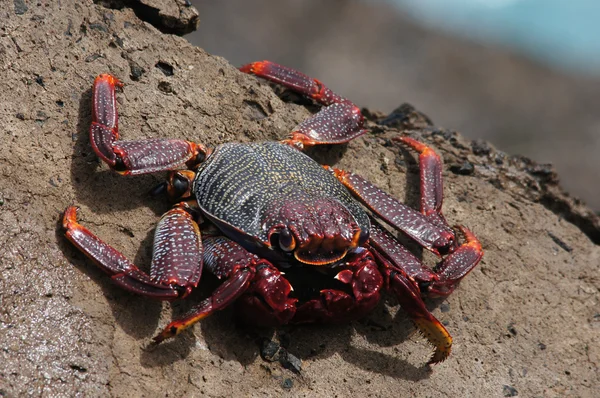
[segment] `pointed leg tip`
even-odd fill
[[[446,360],[449,356],[451,352],[451,347],[446,348],[446,347],[440,349],[440,347],[437,347],[429,361],[426,364],[430,366],[439,364]]]
[[[158,345],[159,344],[165,340],[173,337],[179,334],[180,330],[175,326],[168,325],[163,331],[152,339],[154,345]]]
[[[70,229],[77,224],[77,212],[80,208],[76,206],[68,206],[64,213],[62,225],[64,229],[68,230]]]
[[[428,362],[428,366],[439,363],[447,359],[451,352],[452,348],[452,338],[443,325],[436,319],[421,319],[423,318],[414,320],[416,326],[426,339],[432,344],[435,349],[433,355]]]
[[[262,73],[264,69],[270,62],[268,61],[259,61],[247,64],[240,67],[239,70],[244,73],[258,74]]]
[[[95,83],[105,82],[112,86],[121,88],[124,85],[119,79],[112,75],[107,73],[103,73],[103,74],[98,75],[95,80]]]

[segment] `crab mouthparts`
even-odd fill
[[[305,243],[294,251],[294,257],[299,261],[306,264],[315,265],[324,265],[334,263],[343,259],[349,251],[354,249],[360,245],[362,235],[359,229],[353,235],[351,240],[347,240],[340,237],[325,239],[316,239]]]
[[[338,261],[344,258],[350,248],[346,248],[344,249],[336,250],[325,252],[306,250],[299,249],[294,252],[294,257],[299,261],[306,264],[315,265],[323,265],[333,263]]]

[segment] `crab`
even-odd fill
[[[441,212],[443,193],[441,159],[432,148],[408,136],[394,138],[418,152],[420,172],[420,207],[418,211],[402,203],[355,173],[319,164],[304,153],[303,149],[316,145],[345,143],[364,134],[364,117],[356,105],[335,93],[319,81],[290,68],[266,61],[244,65],[240,70],[281,85],[311,99],[322,106],[318,112],[297,126],[288,139],[276,142],[226,143],[210,148],[202,144],[178,139],[119,140],[116,89],[124,86],[115,76],[100,74],[93,83],[90,143],[97,156],[120,175],[132,175],[168,171],[168,179],[155,189],[155,193],[165,192],[175,205],[161,217],[156,228],[149,274],[77,222],[77,207],[69,206],[62,217],[66,237],[123,288],[150,298],[172,300],[185,298],[199,283],[203,274],[211,273],[221,281],[211,295],[171,322],[153,339],[158,343],[180,333],[202,319],[234,303],[241,319],[264,326],[321,322],[345,322],[363,317],[375,308],[385,290],[393,294],[419,330],[435,348],[428,365],[444,361],[451,353],[452,337],[426,307],[421,296],[447,296],[478,263],[483,255],[481,244],[470,230],[463,226],[450,227]],[[434,268],[427,267],[384,226],[382,221],[441,258]]]

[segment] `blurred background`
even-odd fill
[[[214,55],[221,55],[237,66],[253,61],[266,59],[296,68],[323,81],[328,86],[361,106],[388,112],[404,102],[410,103],[430,117],[436,125],[457,130],[472,139],[485,139],[507,153],[525,155],[541,163],[554,163],[565,189],[584,200],[597,212],[600,207],[600,0],[309,0],[230,0],[226,1],[192,0],[200,15],[200,28],[186,38]]]

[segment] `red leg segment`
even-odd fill
[[[175,208],[166,213],[160,221],[155,234],[155,241],[154,253],[150,275],[146,274],[119,252],[101,240],[87,229],[77,222],[76,214],[77,208],[69,207],[65,212],[63,219],[63,226],[66,231],[66,237],[81,251],[90,258],[120,286],[130,291],[150,297],[166,300],[170,300],[185,296],[198,284],[202,268],[200,235],[197,224],[188,213],[180,208]],[[173,231],[177,231],[178,235],[176,239],[170,238]]]
[[[294,91],[313,99],[321,104],[326,106],[336,103],[346,102],[348,101],[332,91],[319,81],[291,68],[287,67],[266,60],[252,63],[240,67],[240,71],[258,76],[279,84]]]
[[[392,226],[406,234],[420,244],[435,253],[446,252],[454,246],[455,236],[450,227],[444,227],[430,221],[427,217],[395,199],[385,192],[358,175],[338,169],[327,167],[363,204]]]
[[[319,80],[311,78],[296,70],[267,61],[260,61],[240,67],[241,72],[250,73],[282,85],[314,100],[325,106],[317,114],[298,125],[292,133],[292,137],[284,142],[300,149],[319,144],[339,144],[347,142],[365,133],[363,128],[364,119],[358,107],[350,101],[343,98],[322,84]]]
[[[90,141],[93,149],[97,155],[113,169],[122,174],[141,174],[187,167],[192,167],[198,163],[198,158],[203,158],[207,153],[207,149],[200,145],[189,141],[173,139],[158,139],[134,141],[119,141],[118,120],[115,92],[115,88],[124,86],[117,78],[108,74],[101,74],[94,80],[92,99],[92,123],[90,129]]]
[[[395,266],[389,262],[380,254],[376,251],[373,252],[382,270],[385,280],[387,289],[394,293],[402,307],[411,318],[419,330],[435,348],[434,353],[428,363],[433,364],[438,363],[446,359],[451,354],[452,338],[445,328],[427,309],[422,299],[419,288],[413,279],[408,276],[402,269]]]
[[[431,220],[436,223],[443,226],[448,226],[441,212],[443,197],[442,163],[439,155],[429,147],[422,143],[409,137],[403,136],[395,139],[398,140],[419,152],[420,188],[421,195],[420,202],[421,212]]]
[[[294,315],[296,299],[289,298],[291,286],[278,270],[266,260],[262,259],[246,250],[238,244],[224,237],[218,237],[204,238],[204,263],[205,269],[221,279],[225,279],[222,285],[215,290],[212,295],[193,308],[180,318],[173,321],[158,335],[154,339],[157,343],[172,337],[206,317],[230,305],[239,298],[246,299],[246,303],[253,304],[255,299],[261,306],[249,306],[251,312],[242,315],[248,316],[257,315],[259,320],[265,318],[273,317],[285,323]]]

